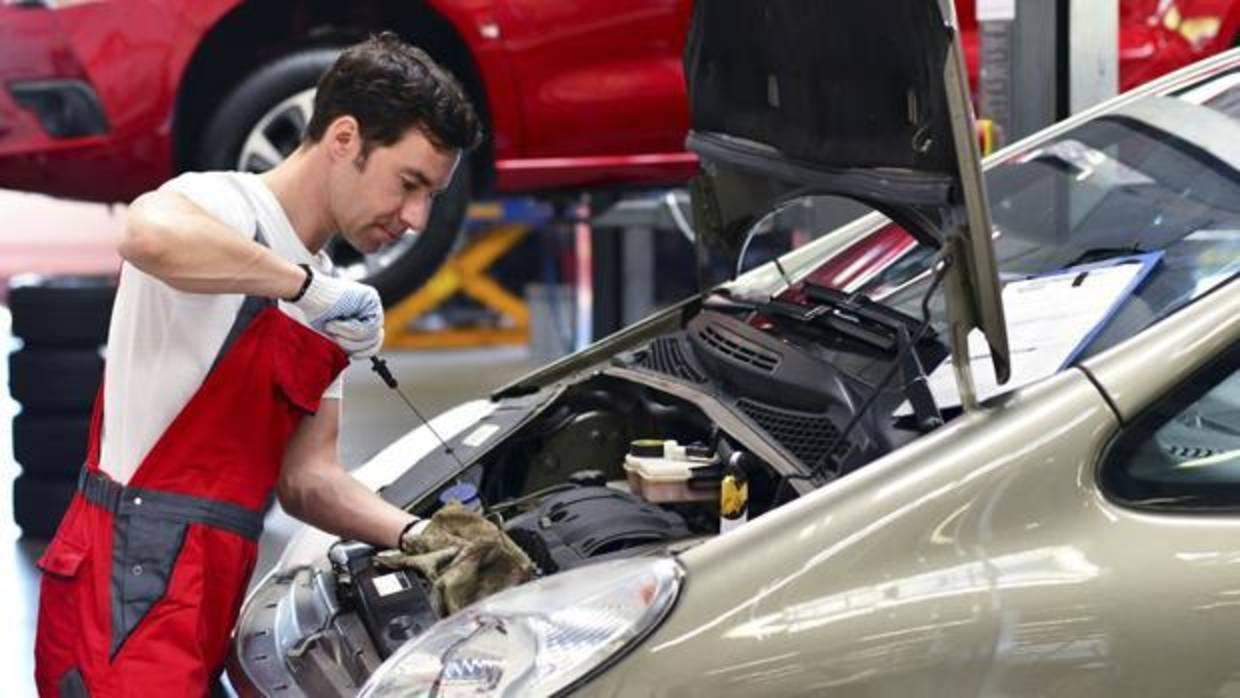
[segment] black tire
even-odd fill
[[[53,536],[68,507],[76,488],[76,481],[46,481],[33,478],[28,475],[20,475],[13,482],[13,504],[14,518],[22,530],[24,537],[47,540]]]
[[[67,347],[96,347],[106,342],[112,307],[116,289],[116,278],[109,276],[24,276],[15,278],[9,285],[8,302],[12,316],[12,333],[28,346]]]
[[[23,412],[13,419],[13,445],[14,455],[23,472],[42,480],[74,480],[85,461],[90,420],[89,416],[46,416]]]
[[[315,86],[319,78],[334,61],[340,50],[336,48],[312,48],[298,51],[259,68],[223,100],[208,122],[194,164],[197,169],[209,170],[264,169],[265,162],[249,162],[249,167],[241,168],[241,152],[246,139],[266,114],[290,97]],[[408,249],[362,280],[377,289],[385,305],[392,305],[424,284],[442,264],[452,249],[460,233],[471,191],[471,179],[467,160],[461,164],[448,189],[438,197],[426,229]],[[273,129],[269,140],[285,157],[296,148],[301,134],[293,128]],[[346,266],[361,259],[359,254],[342,244],[332,246],[329,252],[338,266]]]
[[[104,360],[97,349],[34,349],[26,348],[10,354],[10,387],[13,398],[23,406],[23,413],[45,415],[80,415],[89,413],[103,375]]]

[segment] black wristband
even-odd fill
[[[406,533],[408,533],[413,527],[422,522],[421,518],[415,516],[414,518],[403,527],[398,537],[396,549],[398,550],[402,550],[402,543]]]
[[[305,277],[301,286],[297,293],[294,296],[284,299],[288,302],[295,303],[301,300],[312,283],[314,274],[312,268],[309,264],[302,263],[298,265],[305,273]]]

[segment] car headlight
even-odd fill
[[[677,562],[667,557],[621,560],[582,567],[497,594],[434,625],[419,638],[400,648],[375,672],[360,692],[359,698],[421,696],[548,695],[572,686],[658,625],[674,603],[683,576]]]

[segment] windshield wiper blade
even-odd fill
[[[895,331],[896,327],[902,327],[911,332],[919,328],[921,323],[918,319],[886,305],[876,302],[861,294],[851,294],[807,281],[803,287],[807,298],[819,304],[827,305],[855,315],[863,321]],[[928,328],[928,332],[933,333],[933,328]]]
[[[893,333],[875,328],[854,315],[836,310],[826,305],[804,305],[785,301],[773,300],[759,306],[760,310],[772,318],[786,318],[808,326],[812,326],[835,334],[886,354],[890,354],[897,349],[896,339]]]
[[[759,309],[773,316],[795,320],[804,325],[817,327],[889,355],[899,351],[901,331],[908,337],[922,325],[917,319],[861,295],[850,294],[806,281],[801,287],[807,302],[801,303],[773,300],[761,305]],[[928,326],[919,342],[935,341],[934,329]]]

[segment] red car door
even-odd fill
[[[510,0],[497,4],[503,43],[521,94],[523,158],[602,157],[682,153],[688,121],[682,63],[682,49],[692,7],[692,0]]]

